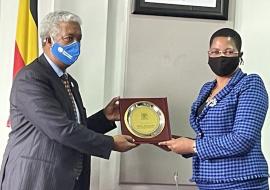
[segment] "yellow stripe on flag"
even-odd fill
[[[19,9],[18,15],[17,26],[16,40],[18,48],[23,60],[26,65],[32,62],[38,55],[38,34],[37,27],[30,10],[30,0],[20,0]]]

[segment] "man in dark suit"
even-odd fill
[[[108,159],[112,150],[123,152],[131,149],[136,146],[130,136],[118,135],[111,137],[103,134],[115,128],[114,121],[119,120],[118,98],[114,98],[104,109],[89,117],[86,117],[86,112],[78,88],[78,84],[71,76],[66,73],[66,69],[76,61],[80,53],[80,42],[82,37],[79,17],[69,12],[61,11],[57,11],[47,15],[42,22],[40,29],[40,34],[44,53],[32,63],[21,70],[17,75],[13,83],[10,98],[10,109],[12,128],[3,159],[0,175],[0,190],[88,190],[90,181],[90,155]]]

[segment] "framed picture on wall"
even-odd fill
[[[228,20],[228,12],[229,0],[134,0],[134,8],[133,13],[136,14],[153,15],[164,16],[185,17],[196,18],[209,19]]]

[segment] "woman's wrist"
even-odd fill
[[[197,154],[196,141],[195,139],[193,142],[192,150],[193,148],[193,153],[196,154]]]

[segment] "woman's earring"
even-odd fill
[[[238,64],[243,65],[244,65],[244,61],[242,57],[240,57],[240,63]]]
[[[242,57],[243,56],[243,52],[240,52],[240,57],[239,55],[240,59],[239,65],[240,63],[240,65],[244,65],[244,61]]]

